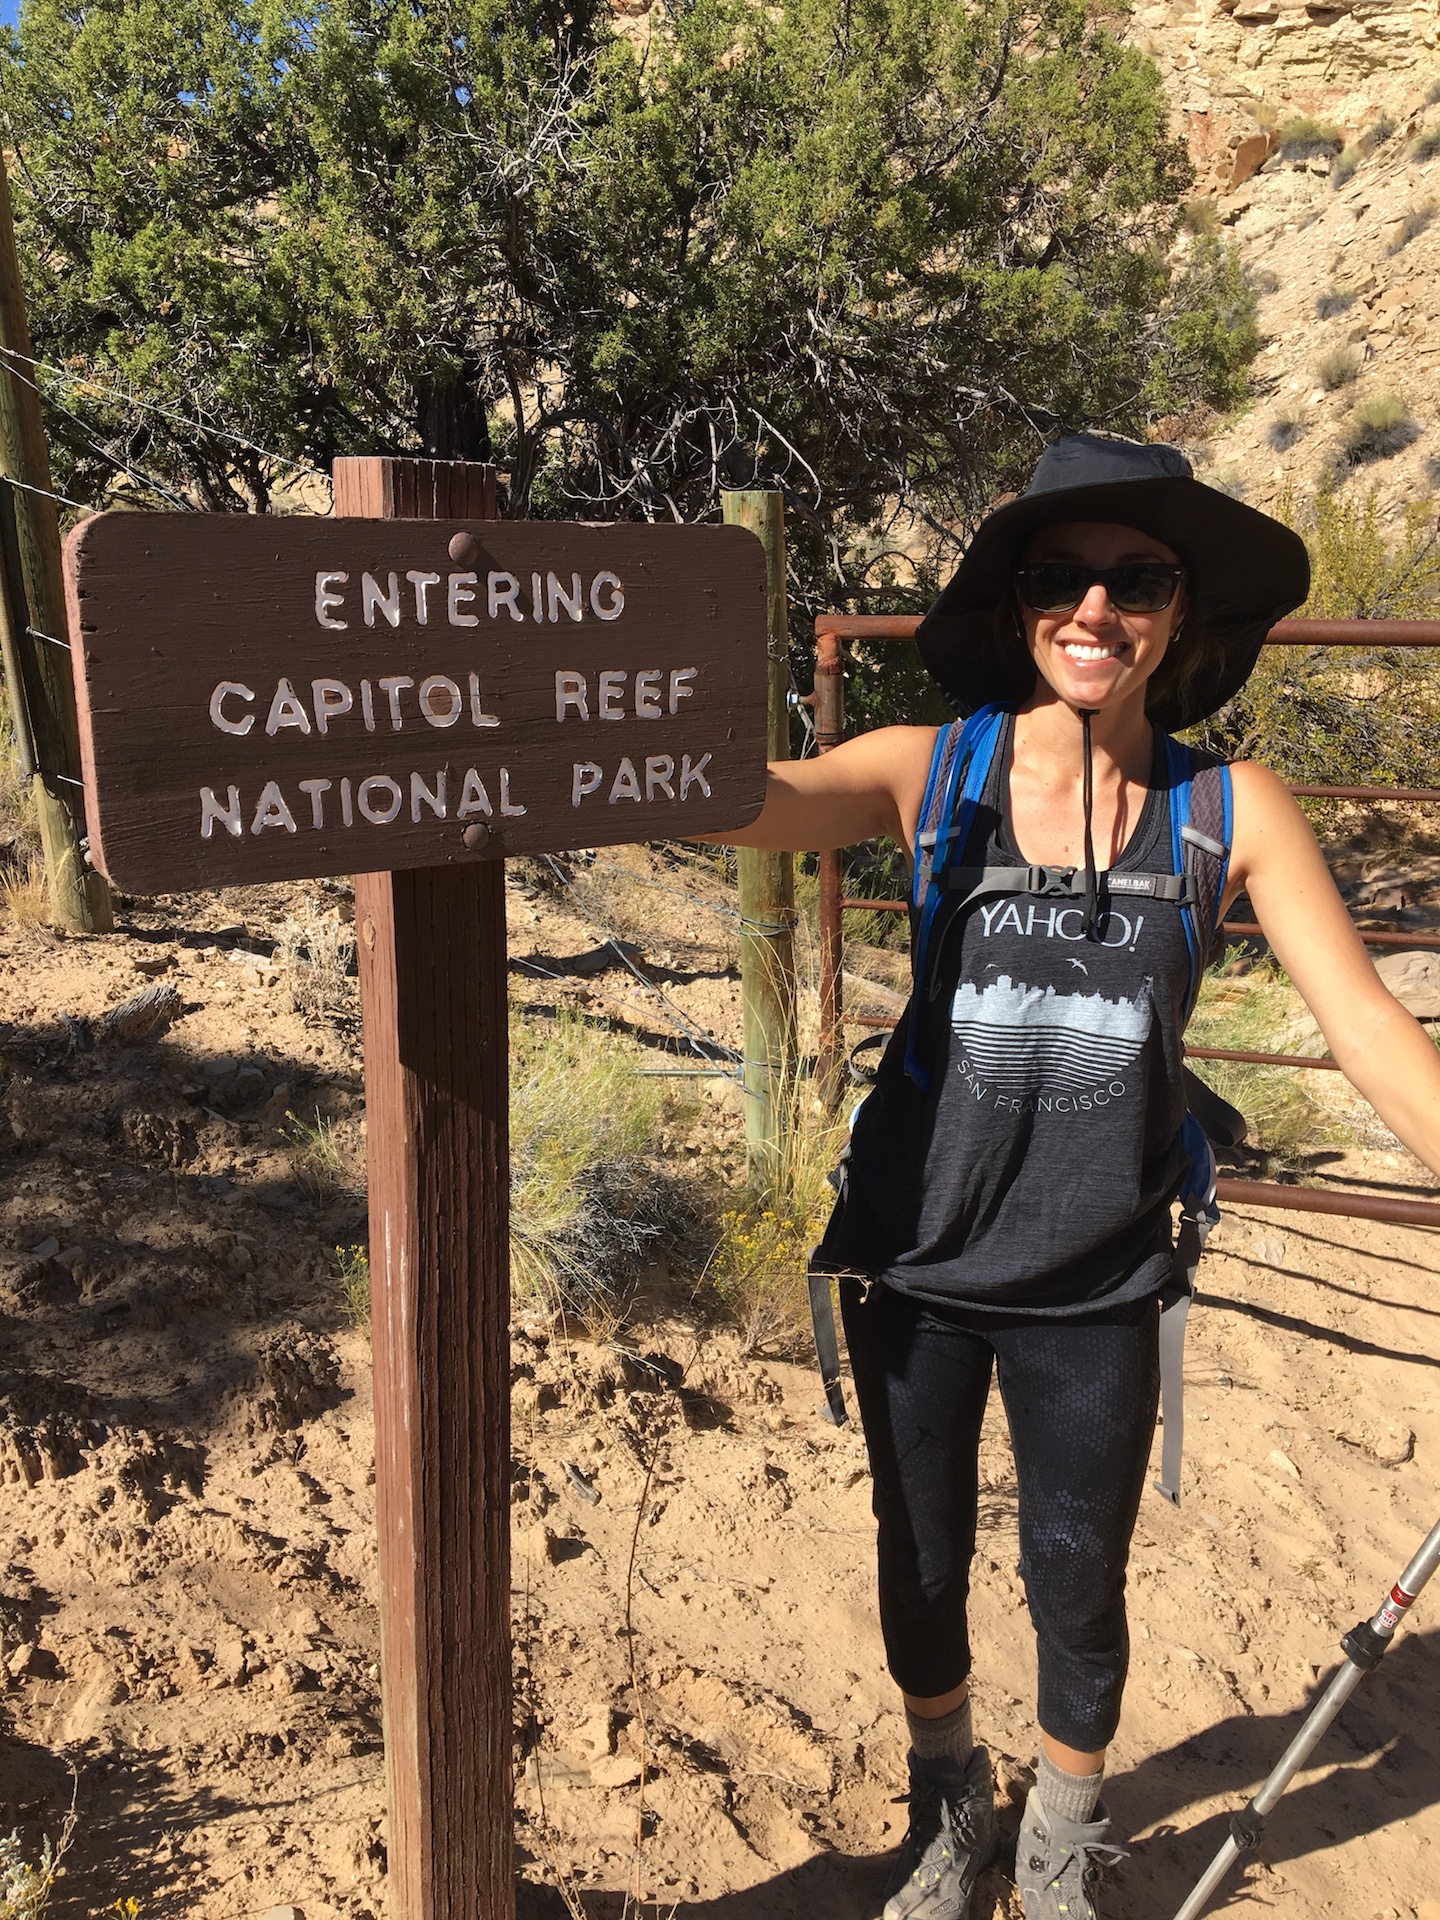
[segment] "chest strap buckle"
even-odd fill
[[[1077,869],[1051,867],[1033,863],[1029,866],[1026,891],[1031,895],[1041,897],[1072,897],[1075,891],[1074,884]]]

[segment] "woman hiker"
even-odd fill
[[[1097,1869],[1121,1856],[1101,1796],[1106,1748],[1116,1729],[1128,1662],[1124,1575],[1157,1415],[1160,1299],[1173,1270],[1171,1209],[1188,1161],[1181,1044],[1193,978],[1179,874],[1192,846],[1229,857],[1224,903],[1245,891],[1274,953],[1315,1015],[1336,1060],[1395,1135],[1440,1173],[1440,1055],[1380,981],[1334,887],[1313,834],[1281,781],[1253,762],[1232,767],[1233,814],[1180,845],[1170,799],[1184,761],[1164,735],[1215,712],[1244,685],[1269,625],[1305,600],[1309,567],[1302,541],[1278,522],[1196,481],[1178,449],[1079,433],[1048,448],[1026,493],[988,516],[919,634],[922,658],[962,714],[998,704],[988,776],[970,799],[966,845],[951,845],[930,790],[960,729],[890,726],[853,739],[821,758],[775,763],[758,821],[726,839],[771,849],[824,850],[888,835],[914,859],[922,814],[934,823],[922,844],[924,970],[856,1120],[842,1191],[815,1261],[839,1276],[844,1325],[873,1475],[882,1628],[890,1671],[903,1692],[910,1739],[911,1822],[884,1920],[962,1920],[995,1841],[991,1764],[972,1738],[966,1600],[977,1519],[977,1446],[994,1368],[1016,1459],[1023,1580],[1038,1644],[1040,1758],[1017,1846],[1016,1879],[1028,1920],[1092,1920]]]

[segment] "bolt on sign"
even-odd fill
[[[722,831],[752,820],[764,800],[766,718],[766,590],[763,546],[742,527],[417,521],[102,513],[73,530],[65,554],[92,861],[118,886],[145,894],[322,875],[438,866],[484,858]]]

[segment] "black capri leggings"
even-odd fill
[[[1115,1733],[1130,1653],[1124,1599],[1126,1562],[1147,1468],[1159,1394],[1157,1298],[1068,1320],[972,1312],[920,1303],[885,1286],[846,1280],[841,1287],[845,1331],[871,1464],[878,1531],[880,1615],[890,1672],[904,1692],[922,1698],[945,1694],[968,1676],[972,1664],[965,1611],[977,1524],[977,1453],[994,1362],[1010,1430],[1018,1484],[1021,1572],[1038,1644],[1040,1727],[1063,1744],[1089,1753],[1107,1745]]]

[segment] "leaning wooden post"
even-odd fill
[[[820,981],[820,1028],[817,1073],[822,1099],[832,1108],[841,1098],[839,1066],[842,1043],[843,992],[842,867],[840,851],[831,849],[819,855]],[[844,669],[841,642],[835,634],[818,629],[813,700],[817,750],[823,754],[841,743],[844,731]]]
[[[509,1221],[507,967],[503,860],[357,875],[355,908],[364,1022],[384,1719],[390,1815],[388,1897],[397,1920],[503,1920],[513,1912],[509,1562],[508,1225]],[[495,518],[495,474],[491,466],[352,457],[334,463],[336,512],[348,516],[418,519]]]
[[[114,925],[105,878],[86,866],[80,845],[84,831],[79,741],[69,650],[59,528],[20,277],[7,175],[0,159],[0,361],[0,470],[14,484],[14,540],[0,541],[1,587],[9,606],[17,684],[11,686],[12,705],[25,713],[24,726],[34,758],[31,782],[38,813],[53,919],[72,931],[109,931]]]
[[[791,854],[743,847],[737,853],[742,995],[746,1140],[749,1177],[762,1186],[772,1185],[782,1168],[793,1118],[796,1071],[796,1015],[793,858]],[[727,491],[723,496],[723,520],[757,533],[765,550],[767,575],[768,759],[789,758],[789,673],[783,497],[778,491]]]

